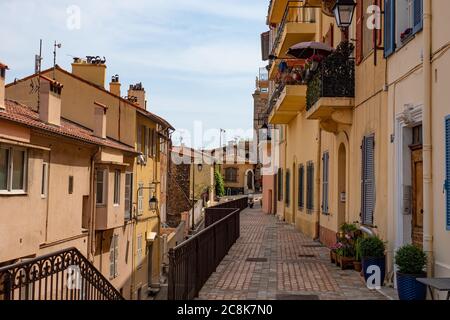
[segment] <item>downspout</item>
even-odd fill
[[[95,222],[96,213],[95,196],[96,198],[95,191],[95,160],[97,156],[101,151],[102,148],[99,146],[97,150],[91,157],[91,166],[90,189],[90,195],[91,195],[90,199],[91,203],[90,202],[91,207],[90,214],[91,214],[90,219],[89,231],[88,248],[87,252],[88,254],[88,259],[94,264],[95,250],[95,226],[96,220]]]
[[[317,171],[316,176],[317,174],[316,183],[316,188],[314,188],[318,191],[314,193],[315,195],[315,208],[317,208],[316,212],[316,219],[317,221],[315,231],[315,235],[314,239],[320,239],[320,219],[321,213],[320,194],[321,174],[320,176],[321,170],[321,141],[322,129],[319,124],[318,142],[317,155]]]
[[[428,257],[427,272],[430,277],[433,273],[433,211],[432,168],[432,121],[431,117],[432,105],[432,74],[431,61],[432,41],[431,8],[432,10],[431,0],[423,0],[424,9],[423,16],[423,51],[424,95],[423,118],[423,185],[424,189],[423,200],[424,217],[423,234],[423,248]]]
[[[52,157],[51,159],[52,152],[50,148],[49,153],[48,170],[47,175],[48,179],[47,184],[46,197],[47,195],[46,203],[47,201],[46,219],[45,230],[45,243],[48,243],[48,224],[49,220],[50,202],[50,192],[51,172],[51,163]]]

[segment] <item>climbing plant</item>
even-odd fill
[[[224,182],[223,178],[221,174],[217,169],[214,174],[215,182],[215,187],[216,195],[220,197],[224,196],[225,195],[225,191]]]

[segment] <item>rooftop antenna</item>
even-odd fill
[[[54,44],[54,49],[53,53],[54,57],[53,74],[53,80],[56,80],[56,63],[57,53],[57,49],[60,49],[62,46],[62,44],[55,41]]]
[[[37,110],[39,113],[40,105],[40,97],[41,75],[41,67],[43,58],[42,57],[42,39],[40,39],[40,45],[39,56],[36,56],[35,61],[36,65],[35,68],[37,72],[38,78],[38,93],[37,106]]]

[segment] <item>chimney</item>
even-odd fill
[[[106,58],[101,59],[100,57],[87,56],[86,59],[74,58],[74,62],[72,64],[72,74],[82,78],[104,89],[105,88],[106,72]]]
[[[5,108],[5,86],[6,70],[8,70],[8,66],[5,65],[0,62],[0,110],[4,110]]]
[[[108,108],[106,105],[96,102],[94,102],[94,128],[93,132],[95,136],[100,137],[98,138],[106,139],[106,113]]]
[[[43,122],[57,126],[60,126],[61,114],[61,96],[63,85],[51,79],[41,75],[40,84],[40,90],[39,117]]]
[[[113,76],[109,85],[110,87],[110,91],[111,93],[120,97],[121,95],[121,85],[119,79],[119,75],[114,75],[116,76]]]
[[[146,93],[144,88],[141,83],[138,83],[134,85],[130,85],[130,87],[128,91],[128,97],[130,98],[134,97],[137,99],[135,99],[140,108],[147,110],[146,109]]]

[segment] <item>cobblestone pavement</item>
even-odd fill
[[[202,289],[199,295],[199,299],[212,300],[269,300],[273,299],[292,300],[368,300],[372,299],[381,300],[386,298],[380,293],[367,289],[358,273],[352,270],[343,271],[329,261],[329,250],[297,231],[290,225],[279,221],[273,216],[263,214],[260,208],[244,210],[241,215],[241,237],[221,263]]]

